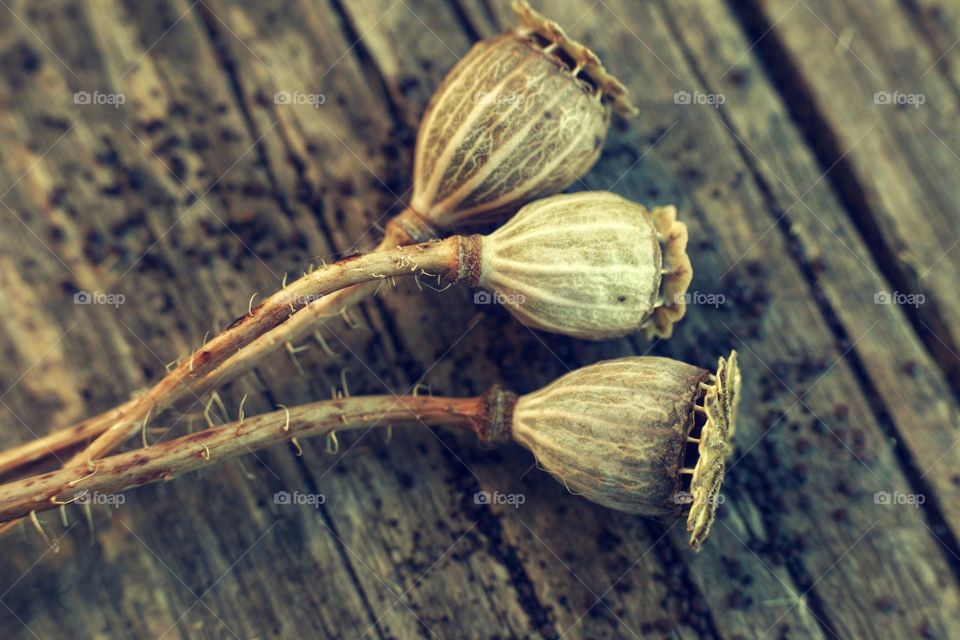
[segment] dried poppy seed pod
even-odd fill
[[[450,72],[429,103],[419,130],[415,153],[414,192],[410,207],[398,221],[415,240],[425,240],[431,230],[445,230],[458,225],[489,221],[535,198],[560,192],[593,167],[607,134],[612,109],[626,115],[635,113],[622,84],[608,74],[594,52],[567,37],[558,25],[534,12],[525,1],[513,3],[521,25],[516,30],[478,42]]]
[[[149,447],[98,460],[96,474],[83,467],[68,468],[0,485],[0,523],[66,504],[82,492],[111,493],[161,480],[298,437],[325,436],[347,429],[367,429],[393,422],[415,426],[441,426],[470,431],[490,445],[516,441],[531,450],[539,462],[571,490],[608,507],[653,516],[676,512],[691,503],[687,520],[691,546],[698,550],[709,533],[720,494],[739,395],[740,377],[734,352],[727,361],[721,358],[716,374],[665,358],[631,357],[592,365],[563,376],[551,385],[522,397],[496,386],[480,396],[460,398],[425,396],[355,396],[308,404],[223,425]]]
[[[527,326],[587,339],[600,340],[618,337],[644,330],[649,337],[670,337],[673,325],[686,313],[683,298],[692,277],[692,268],[686,252],[687,234],[685,225],[677,221],[675,207],[659,207],[651,211],[610,192],[584,192],[548,197],[526,205],[502,227],[483,239],[483,262],[477,284],[496,293],[509,310]]]
[[[716,373],[670,359],[657,357],[629,357],[603,362],[576,370],[537,391],[519,398],[513,408],[510,437],[533,453],[539,463],[574,493],[616,510],[653,516],[680,513],[686,504],[691,504],[687,522],[691,546],[699,551],[713,524],[734,429],[741,382],[735,351],[728,359],[720,358]]]

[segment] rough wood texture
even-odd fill
[[[474,304],[468,291],[420,292],[404,282],[353,314],[359,327],[334,322],[322,337],[341,356],[331,359],[317,342],[292,357],[284,353],[218,393],[233,420],[242,404],[246,415],[330,396],[345,367],[351,393],[407,393],[422,382],[445,394],[475,394],[496,381],[527,392],[580,364],[648,350],[712,369],[718,356],[738,348],[744,371],[742,417],[720,519],[702,554],[689,553],[681,526],[614,513],[569,495],[516,446],[487,453],[465,436],[424,430],[343,434],[335,456],[321,442],[305,444],[302,458],[285,446],[209,472],[133,491],[119,508],[95,507],[92,535],[75,507],[66,532],[53,514],[42,520],[63,546],[55,556],[31,528],[4,539],[0,571],[0,624],[4,637],[689,637],[954,637],[960,610],[960,534],[958,300],[960,133],[957,128],[960,8],[922,1],[542,1],[533,4],[599,51],[642,108],[638,119],[614,132],[585,187],[609,189],[650,206],[674,202],[690,231],[695,291],[722,304],[692,304],[670,342],[585,343],[525,330],[501,308]],[[113,406],[246,310],[251,294],[276,291],[285,272],[375,245],[379,223],[409,199],[413,136],[432,89],[473,41],[513,24],[507,4],[480,0],[357,0],[10,3],[0,9],[0,354],[0,446]],[[874,104],[877,91],[925,95],[918,108]],[[274,503],[278,491],[324,494],[320,508]],[[524,494],[521,506],[475,504],[477,491]],[[77,91],[123,94],[123,105],[73,104]],[[73,304],[78,291],[125,295],[123,305]],[[877,291],[925,295],[922,305],[873,304]],[[275,104],[276,92],[324,95],[321,106]],[[151,423],[201,429],[205,419],[168,412]],[[924,496],[920,506],[875,503],[878,494]],[[724,96],[722,105],[697,104],[697,96]],[[181,412],[203,413],[204,397]]]

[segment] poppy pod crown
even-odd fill
[[[693,273],[686,251],[687,237],[686,226],[676,220],[676,209],[670,206],[650,210],[610,192],[583,192],[548,197],[526,205],[508,223],[482,239],[482,265],[477,284],[496,293],[500,301],[526,326],[586,339],[601,340],[624,336],[643,330],[649,337],[670,337],[674,323],[685,315],[683,299]]]
[[[740,376],[735,351],[728,359],[720,358],[716,372],[661,357],[628,357],[587,366],[567,374],[546,387],[518,399],[513,410],[511,437],[534,454],[539,464],[572,491],[602,505],[625,512],[652,515],[678,514],[690,505],[687,523],[692,548],[699,549],[713,524],[725,470],[725,460],[731,448],[740,388]]]
[[[612,110],[628,115],[636,111],[626,98],[624,86],[606,72],[596,55],[584,46],[568,38],[559,25],[540,16],[525,2],[513,3],[521,25],[515,30],[478,42],[450,72],[428,105],[418,135],[415,153],[414,192],[410,207],[425,223],[438,229],[489,221],[539,196],[560,192],[594,166],[608,131]]]

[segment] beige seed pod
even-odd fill
[[[478,42],[447,76],[428,105],[419,130],[415,152],[414,191],[410,209],[397,224],[408,223],[418,240],[426,239],[417,227],[421,222],[436,230],[488,221],[538,197],[562,191],[590,169],[597,160],[608,130],[612,110],[630,116],[637,110],[627,101],[625,87],[606,71],[594,52],[567,37],[559,25],[537,14],[525,1],[513,3],[521,25],[515,30]]]
[[[511,437],[532,452],[540,464],[572,492],[616,510],[653,516],[681,513],[687,504],[691,505],[687,521],[691,547],[698,550],[709,533],[714,520],[725,471],[725,460],[731,449],[741,382],[735,351],[728,359],[720,358],[716,373],[662,357],[629,357],[603,362],[573,371],[540,390],[518,398],[512,412]]]
[[[692,268],[686,252],[687,234],[685,225],[677,220],[673,206],[657,207],[652,211],[608,191],[554,195],[526,205],[510,221],[483,239],[483,262],[478,284],[492,291],[526,326],[586,339],[601,340],[623,336],[644,330],[649,337],[670,337],[673,324],[686,313],[683,298],[692,277]]]

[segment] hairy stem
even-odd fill
[[[468,398],[361,396],[313,403],[257,416],[98,460],[92,470],[84,466],[67,467],[56,471],[0,485],[0,522],[22,518],[31,512],[52,509],[91,493],[114,493],[161,480],[167,480],[184,473],[215,464],[297,437],[324,435],[336,431],[392,425],[443,426],[471,431],[484,441],[491,441],[491,434],[503,434],[502,421],[510,414],[500,406],[511,401],[512,395],[495,387],[483,396]]]
[[[68,466],[85,464],[107,453],[138,431],[150,412],[164,409],[181,396],[191,380],[207,375],[248,344],[273,329],[327,294],[351,285],[394,276],[412,275],[426,271],[456,280],[459,272],[461,238],[455,237],[447,241],[402,247],[345,259],[306,275],[263,301],[193,354],[136,401],[128,414],[67,462]]]
[[[254,368],[266,353],[283,343],[299,339],[316,328],[315,324],[339,315],[347,308],[373,295],[380,283],[364,283],[345,287],[307,305],[298,310],[314,320],[307,331],[307,323],[299,324],[303,329],[285,340],[263,340],[257,343],[256,350],[235,354],[213,371],[184,380],[180,390],[172,390],[167,396],[168,402],[163,408],[190,394],[198,397]],[[58,453],[99,435],[110,429],[131,412],[137,404],[137,398],[133,398],[118,406],[102,413],[0,453],[0,475],[52,455],[56,457]],[[435,236],[435,231],[411,209],[407,208],[388,223],[384,237],[374,251],[378,253],[413,244],[426,242]]]
[[[151,413],[162,411],[189,393],[196,396],[254,367],[275,348],[314,330],[329,314],[330,304],[340,305],[373,291],[368,287],[355,288],[343,298],[329,300],[327,295],[348,287],[353,287],[395,276],[427,274],[451,281],[471,282],[476,275],[478,246],[474,239],[455,236],[446,241],[388,248],[382,243],[376,252],[343,260],[306,275],[256,306],[171,372],[145,394],[83,425],[83,429],[72,428],[66,432],[66,441],[79,435],[100,432],[93,442],[66,462],[64,466],[89,468],[94,460],[107,454],[141,429]],[[288,332],[283,325],[306,311],[306,322],[297,322]],[[7,465],[12,468],[23,464],[15,456],[5,455]],[[44,449],[33,446],[27,450],[35,459]],[[242,353],[244,348],[255,341],[256,345],[251,352]],[[0,526],[0,534],[9,530],[10,526]],[[384,242],[393,240],[389,235]]]
[[[122,404],[96,416],[87,419],[65,428],[58,429],[44,436],[31,440],[12,448],[0,452],[0,475],[51,456],[61,459],[58,454],[102,433],[119,420],[136,404],[136,398],[131,398]]]

